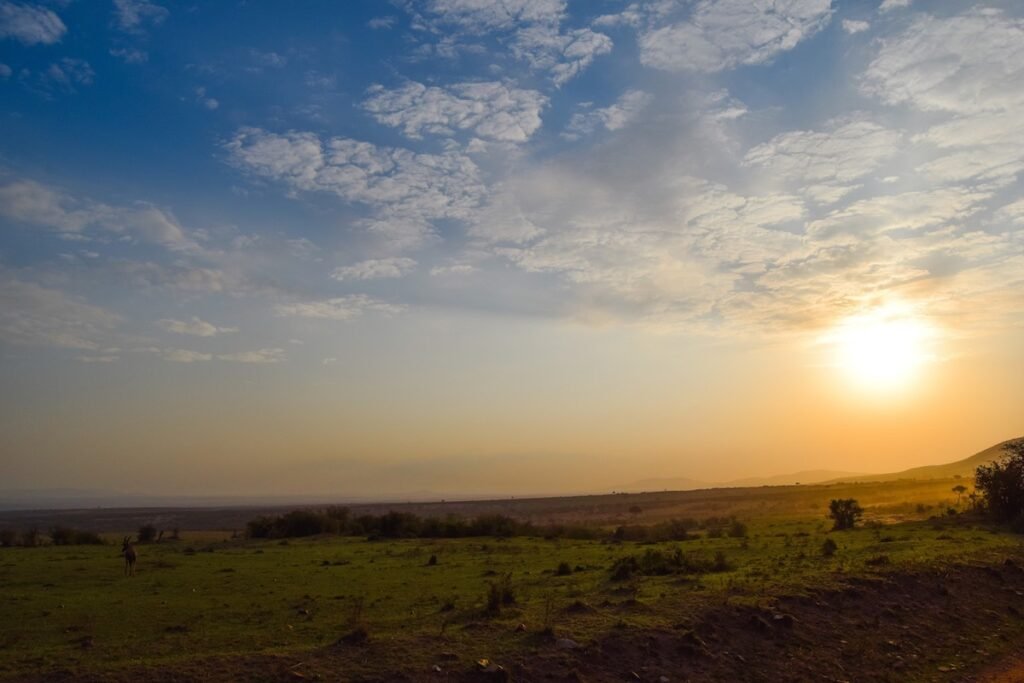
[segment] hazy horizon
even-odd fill
[[[1017,3],[696,0],[692,2],[494,0],[310,3],[299,13],[274,5],[0,2],[0,489],[95,490],[162,496],[376,496],[422,491],[498,495],[604,491],[659,477],[721,482],[815,470],[880,473],[954,461],[1024,433],[1024,134],[1024,7]]]

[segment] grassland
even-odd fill
[[[1022,556],[1020,536],[994,531],[964,518],[877,523],[893,516],[889,505],[875,508],[875,522],[857,530],[830,534],[828,522],[819,514],[747,517],[748,535],[651,544],[535,538],[368,541],[360,538],[326,537],[285,541],[247,541],[210,533],[186,533],[180,541],[142,546],[137,576],[124,578],[116,546],[13,548],[0,550],[0,677],[17,680],[47,672],[55,676],[111,679],[136,677],[139,671],[177,671],[185,678],[220,678],[218,665],[242,677],[278,677],[265,671],[232,670],[257,656],[298,665],[291,673],[298,678],[310,653],[330,652],[346,673],[335,680],[390,678],[388,672],[427,677],[436,665],[463,671],[481,657],[505,663],[525,660],[549,638],[568,637],[583,648],[624,630],[657,632],[723,606],[767,609],[781,597],[820,594],[843,589],[852,578],[915,574],[960,564],[995,563]],[[613,581],[609,569],[620,557],[678,549],[687,557],[710,560],[720,553],[729,567],[724,571],[634,577]],[[486,612],[488,587],[508,575],[515,600],[496,614]],[[359,645],[335,645],[360,627],[383,656],[369,660]],[[839,547],[832,557],[823,556],[822,545],[830,537]],[[555,571],[562,562],[571,569],[565,576]]]

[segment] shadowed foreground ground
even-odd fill
[[[505,659],[500,653],[453,652],[446,636],[424,637],[414,646],[431,654],[439,669],[402,666],[409,643],[397,648],[386,639],[355,645],[337,644],[298,656],[273,656],[210,658],[166,668],[141,667],[95,677],[56,672],[28,680],[123,681],[305,680],[394,681],[809,681],[1013,681],[1018,660],[1010,659],[1024,641],[1024,557],[1017,555],[995,564],[957,564],[941,570],[851,578],[836,588],[787,597],[762,606],[727,605],[711,606],[699,614],[683,615],[672,628],[618,628],[603,637],[571,649],[560,649],[556,637],[527,632],[520,634],[525,648]],[[487,654],[506,671],[497,673],[480,671],[476,659]],[[638,604],[621,608],[624,613],[645,608]],[[501,626],[478,624],[472,627],[484,631]]]

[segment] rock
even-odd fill
[[[516,632],[525,632],[526,630],[526,625],[523,623],[519,623],[515,629]]]
[[[778,614],[773,614],[773,622],[788,628],[792,628],[796,620],[792,615],[783,613]]]
[[[433,664],[432,670],[436,673],[442,673],[442,669],[439,665],[435,664],[434,666]]]
[[[659,680],[659,683],[670,683],[670,679],[666,676],[660,676],[658,680]]]
[[[556,639],[555,648],[565,650],[576,649],[580,647],[578,643],[572,639],[566,638],[561,638],[557,640]]]

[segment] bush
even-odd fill
[[[748,534],[748,530],[746,525],[738,520],[733,520],[729,527],[727,532],[730,537],[737,538],[745,538]]]
[[[824,541],[821,550],[822,554],[826,557],[832,557],[838,551],[838,546],[834,540],[829,538]]]
[[[610,569],[612,581],[626,581],[634,575],[657,576],[676,574],[696,574],[726,571],[731,568],[723,552],[717,552],[713,559],[691,554],[685,554],[678,548],[671,552],[655,549],[648,549],[641,555],[628,555],[615,560]]]
[[[558,576],[564,576],[572,574],[572,569],[571,565],[567,562],[564,561],[559,563],[555,573]]]
[[[516,601],[514,590],[512,586],[511,574],[507,573],[502,576],[496,581],[489,584],[485,610],[487,614],[496,615],[501,612],[502,607],[507,606],[514,605]]]
[[[54,545],[99,545],[104,543],[103,539],[95,532],[79,530],[68,527],[57,526],[50,530],[50,536]]]
[[[844,530],[853,528],[856,524],[863,514],[863,509],[856,500],[852,499],[835,499],[831,500],[829,508],[830,512],[829,517],[834,520],[833,530]]]
[[[142,525],[138,530],[137,537],[139,543],[151,543],[156,539],[157,531],[156,527],[151,524]]]
[[[1012,522],[1024,516],[1024,438],[1003,445],[1004,457],[988,465],[979,466],[976,471],[976,489],[980,492],[982,505],[988,514],[998,522]]]
[[[40,545],[40,536],[39,532],[36,528],[32,528],[21,534],[21,545],[24,547],[35,547]]]
[[[0,547],[13,547],[16,543],[18,539],[17,534],[13,529],[0,529]]]

